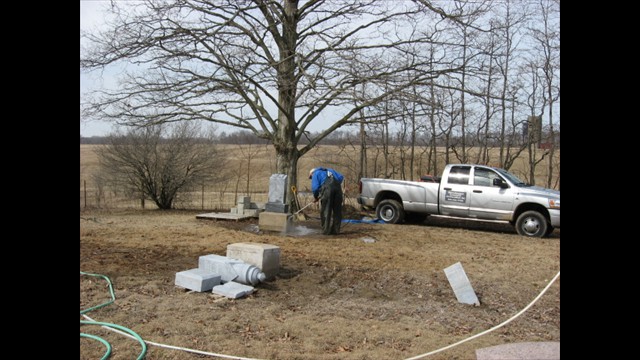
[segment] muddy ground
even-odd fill
[[[419,356],[486,330],[508,319],[529,304],[558,272],[560,267],[560,232],[557,228],[548,239],[522,238],[508,225],[429,218],[421,225],[344,224],[340,236],[327,236],[320,234],[318,213],[306,212],[310,219],[296,223],[292,232],[285,234],[260,231],[257,219],[238,221],[196,219],[197,211],[121,210],[85,210],[80,212],[80,272],[106,275],[113,284],[116,300],[111,304],[87,313],[92,320],[116,324],[131,329],[146,341],[235,357],[266,359],[404,359]],[[227,244],[253,242],[277,245],[281,250],[281,268],[274,280],[257,285],[254,294],[234,300],[209,293],[190,292],[174,285],[176,272],[198,267],[198,256],[210,254],[226,255]],[[560,279],[523,315],[493,332],[426,358],[431,359],[475,359],[475,349],[514,342],[560,341]],[[482,304],[475,306],[458,303],[442,269],[460,261]],[[142,350],[138,342],[92,325],[81,325],[80,331],[102,337],[112,345],[112,359],[135,359]],[[80,310],[109,301],[110,297],[106,281],[98,277],[80,275]],[[146,359],[190,359],[217,358],[148,344]],[[80,338],[80,359],[100,359],[105,352],[105,346],[96,340]],[[345,218],[360,218],[356,211],[346,214]]]

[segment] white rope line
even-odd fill
[[[524,308],[513,316],[507,320],[494,327],[477,334],[465,339],[459,341],[455,343],[433,351],[405,359],[406,360],[413,360],[422,358],[443,351],[461,344],[486,334],[495,330],[507,324],[528,310],[548,289],[556,280],[560,275],[560,270],[555,276],[549,283],[540,293],[536,298]]]
[[[163,344],[144,340],[146,344],[153,345],[159,347],[171,349],[184,351],[198,354],[203,355],[212,356],[230,359],[245,360],[261,360],[254,358],[248,358],[229,355],[208,352],[192,349]],[[132,335],[110,327],[104,326],[100,326],[108,330],[110,330],[130,338],[135,339]],[[83,314],[84,317],[90,321],[95,321],[88,316]]]
[[[404,360],[414,360],[429,356],[456,346],[489,333],[500,328],[514,320],[525,312],[539,300],[560,275],[560,270],[547,285],[527,306],[510,318],[494,327],[472,336],[436,350],[409,358]],[[244,360],[261,360],[254,358],[248,358],[222,354],[206,352],[198,350],[175,346],[157,343],[145,340],[145,343],[159,347],[189,352],[204,355],[231,359]],[[106,329],[115,332],[133,339],[136,339],[131,335],[116,329],[105,326],[100,326]],[[82,316],[91,321],[96,321],[84,314]]]

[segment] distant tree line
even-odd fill
[[[215,134],[210,138],[199,139],[203,142],[218,144],[235,145],[263,145],[270,144],[269,140],[257,137],[254,133],[244,130],[230,132],[222,132],[219,134]],[[346,130],[337,130],[322,140],[318,145],[334,145],[341,146],[356,143],[360,140],[360,133]],[[111,144],[111,135],[85,137],[80,135],[80,144],[91,144],[100,145]],[[406,143],[406,135],[399,131],[391,133],[387,144],[391,146],[401,146]],[[371,132],[367,132],[366,136],[369,144],[382,144],[385,139],[383,132],[376,132],[374,128]],[[498,139],[498,134],[489,133],[488,140],[483,143],[490,147],[500,147],[500,142]],[[423,133],[418,133],[417,139],[418,144],[426,145],[431,142],[429,134]],[[518,146],[526,145],[528,140],[526,132],[520,135],[520,141],[516,141],[511,145]],[[554,139],[553,146],[558,149],[560,148],[560,130],[554,131]],[[435,139],[436,146],[443,147],[447,145],[446,139]],[[477,143],[472,136],[467,136],[466,142],[472,147]],[[463,142],[459,137],[454,136],[449,139],[449,142],[455,144]],[[550,139],[550,135],[543,131],[541,136],[545,139]],[[309,140],[301,140],[300,144],[306,144]],[[316,136],[313,132],[310,136]],[[192,139],[197,142],[198,139]]]

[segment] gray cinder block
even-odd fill
[[[198,292],[209,291],[215,286],[221,284],[221,276],[202,269],[196,268],[176,273],[175,280],[175,285]]]
[[[249,208],[252,209],[257,209],[264,210],[265,204],[263,203],[259,203],[251,202]]]
[[[288,213],[289,211],[289,206],[288,204],[267,202],[265,205],[265,211],[269,212],[282,213]]]
[[[257,209],[246,209],[246,207],[243,214],[248,216],[257,217],[258,217],[261,210],[256,208]]]

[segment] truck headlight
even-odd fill
[[[549,199],[548,202],[550,208],[556,209],[560,209],[560,199]]]

